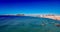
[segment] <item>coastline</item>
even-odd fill
[[[27,16],[38,17],[48,18],[56,20],[60,20],[60,15],[56,15],[50,14],[3,14],[5,15],[0,15],[1,16]]]

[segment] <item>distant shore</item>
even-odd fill
[[[27,14],[29,15],[23,14],[14,14],[16,15],[12,14],[6,14],[4,15],[0,15],[1,16],[27,16],[38,17],[48,18],[56,20],[60,20],[60,15],[56,15],[50,14],[51,15],[47,14],[49,15],[44,14],[46,15],[42,14]]]

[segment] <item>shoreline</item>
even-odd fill
[[[60,20],[60,15],[56,15],[50,14],[26,14],[28,15],[24,14],[6,14],[4,15],[0,15],[1,16],[27,16],[38,17],[48,18],[56,20]]]

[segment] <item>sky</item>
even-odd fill
[[[46,14],[51,13],[56,14],[60,14],[60,1],[58,0],[0,0],[0,14],[21,14],[19,13],[26,14]]]

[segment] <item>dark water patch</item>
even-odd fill
[[[3,31],[10,25],[3,25],[1,26],[0,27],[0,32],[2,30]]]

